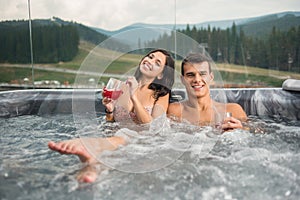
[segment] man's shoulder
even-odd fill
[[[239,104],[235,103],[226,103],[226,108],[227,110],[236,109],[241,109],[242,108]]]
[[[240,119],[246,119],[247,117],[247,116],[241,105],[240,105],[236,103],[227,103],[226,106],[226,110],[227,112],[231,112],[234,117]]]

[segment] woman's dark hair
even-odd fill
[[[136,71],[134,75],[137,80],[141,77],[141,73],[139,67],[143,59],[151,54],[156,52],[160,52],[164,54],[166,57],[166,62],[164,66],[162,79],[155,78],[153,82],[149,85],[148,89],[150,89],[154,91],[153,95],[154,99],[158,100],[158,98],[166,95],[170,93],[173,85],[174,83],[174,76],[175,64],[174,60],[169,52],[163,49],[156,49],[151,51],[146,55],[142,58]]]

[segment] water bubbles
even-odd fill
[[[6,172],[3,174],[4,178],[8,178],[9,176],[10,175]]]

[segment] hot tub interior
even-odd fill
[[[57,141],[78,137],[78,132],[84,134],[89,128],[89,124],[82,124],[81,128],[75,125],[72,110],[73,90],[33,90],[6,92],[0,93],[1,132],[0,187],[1,199],[160,199],[245,199],[297,199],[300,194],[299,165],[300,161],[299,108],[300,93],[295,91],[286,91],[279,88],[270,89],[237,89],[225,90],[228,102],[236,102],[242,105],[249,116],[250,131],[242,130],[237,130],[219,135],[210,135],[211,129],[207,127],[197,129],[172,123],[172,142],[180,142],[185,148],[179,145],[171,146],[164,146],[166,159],[172,157],[174,152],[178,152],[180,156],[165,167],[145,173],[129,173],[118,170],[105,168],[99,176],[98,180],[92,184],[83,184],[76,181],[76,175],[84,166],[76,156],[62,156],[55,152],[50,151],[46,145],[49,140]],[[101,103],[101,90],[81,91],[76,96],[77,100],[93,104],[97,113],[96,117],[98,122],[97,131],[100,137],[112,134],[116,131],[116,127],[104,121],[103,110]],[[152,154],[160,153],[161,149],[157,149],[157,143],[147,144],[147,149],[140,150],[146,144],[137,142],[122,150],[135,150],[147,156],[150,148]],[[122,151],[107,156],[115,156],[120,165],[128,165],[128,160],[121,158]],[[173,92],[173,100],[184,99],[184,91],[177,90]],[[87,98],[86,92],[94,93],[93,98]],[[159,136],[155,136],[156,141],[161,141]]]

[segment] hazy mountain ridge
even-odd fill
[[[300,24],[300,12],[298,12],[299,16],[289,13],[285,15],[270,16],[268,17],[262,18],[261,20],[251,21],[247,23],[239,25],[238,28],[243,30],[246,34],[246,35],[258,37],[262,36],[263,37],[267,34],[268,34],[272,31],[273,27],[281,31],[285,31],[289,30],[293,26],[297,28]]]
[[[291,26],[300,26],[300,12],[287,11],[289,12],[284,12],[272,14],[265,15],[256,17],[235,19],[228,20],[212,21],[194,24],[189,24],[190,29],[194,26],[198,29],[203,28],[207,28],[208,26],[223,29],[230,28],[234,22],[238,29],[242,27],[246,34],[250,36],[259,36],[262,34],[268,34],[274,25],[277,29],[284,31],[288,30]],[[174,30],[175,24],[152,24],[140,23],[137,23],[124,27],[118,30],[112,31],[107,30],[99,28],[91,27],[101,33],[105,34],[109,36],[134,29],[139,28],[150,28],[148,27],[156,28],[160,28]],[[186,29],[188,24],[180,24],[176,24],[176,30],[181,30]],[[263,27],[263,31],[257,29],[256,27]]]
[[[207,26],[223,29],[230,28],[235,23],[238,31],[241,27],[247,36],[264,37],[264,35],[269,34],[274,26],[281,31],[287,31],[293,26],[300,27],[300,11],[290,11],[272,14],[255,17],[216,21],[212,21],[194,24],[177,24],[167,24],[156,24],[136,23],[122,28],[118,30],[112,31],[93,27],[89,27],[79,23],[71,21],[65,21],[57,17],[54,17],[50,19],[36,19],[32,20],[33,28],[37,25],[39,26],[56,25],[72,25],[77,27],[79,33],[80,39],[90,42],[97,45],[111,36],[116,36],[116,45],[124,46],[124,43],[131,45],[137,43],[137,39],[141,42],[157,39],[161,35],[163,31],[169,32],[175,28],[178,30],[186,30],[187,25],[191,28],[195,26],[198,29],[209,27]],[[13,20],[11,21],[4,21],[0,22],[0,31],[6,28],[20,26],[18,27],[28,28],[28,20]],[[137,31],[128,37],[125,32],[136,29],[140,29],[141,31]],[[153,29],[153,31],[146,31],[142,32],[144,28]],[[122,33],[119,38],[118,36],[118,34]]]

